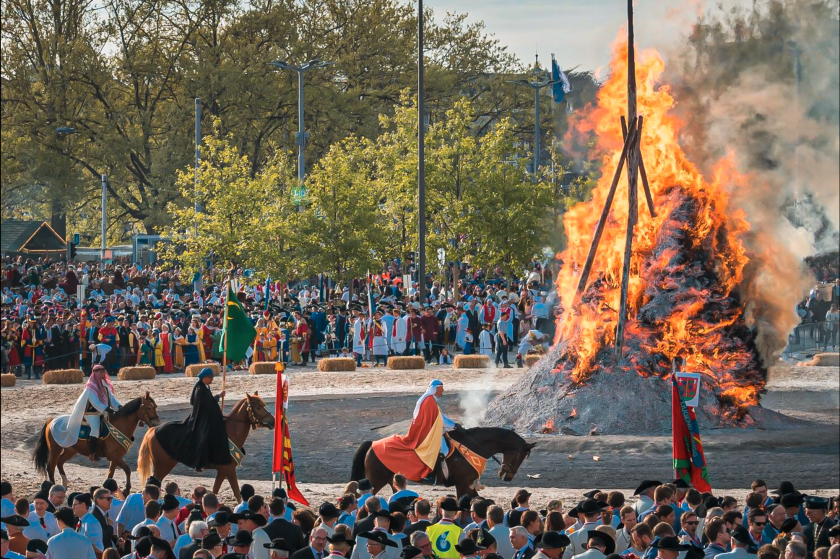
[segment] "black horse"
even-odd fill
[[[499,453],[503,456],[497,476],[507,482],[512,481],[519,468],[536,444],[527,442],[512,430],[500,428],[472,428],[472,429],[448,431],[450,438],[465,445],[474,452],[489,460]],[[371,449],[372,441],[367,441],[361,444],[354,457],[351,474],[351,482],[366,478],[371,482],[374,494],[387,485],[391,485],[395,473],[386,467]],[[440,465],[434,471],[438,481],[448,487],[455,486],[458,497],[465,495],[478,496],[477,487],[478,473],[456,449],[446,460],[449,472],[448,479],[444,483]],[[422,480],[410,480],[417,482]]]

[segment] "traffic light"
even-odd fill
[[[77,253],[76,248],[76,244],[71,241],[66,241],[66,256],[68,261],[74,260]]]

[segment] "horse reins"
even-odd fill
[[[484,448],[473,439],[467,434],[465,429],[460,429],[462,430],[457,431],[462,435],[478,448]],[[502,462],[497,459],[495,455],[490,455],[489,458],[496,462],[499,466],[505,466]]]

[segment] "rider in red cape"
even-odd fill
[[[372,448],[379,460],[392,471],[400,472],[412,481],[431,481],[437,462],[448,454],[449,448],[444,436],[444,432],[461,427],[445,415],[440,409],[438,399],[443,393],[443,383],[435,378],[430,384],[426,392],[418,399],[408,433],[404,436],[396,435],[374,442]],[[440,461],[444,478],[449,477],[445,461]]]
[[[214,397],[208,385],[213,381],[213,370],[205,367],[200,373],[190,398],[190,402],[193,407],[191,414],[184,420],[179,422],[168,422],[156,429],[156,437],[164,451],[171,457],[199,471],[214,465],[228,464],[232,459],[229,448],[223,414],[217,401],[226,393],[223,391]]]

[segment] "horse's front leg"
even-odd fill
[[[131,469],[125,461],[123,456],[119,456],[113,458],[111,462],[111,468],[109,471],[109,477],[111,476],[113,471],[115,471],[115,466],[119,466],[125,474],[126,478],[126,482],[124,491],[124,495],[128,495],[130,491],[131,485]]]
[[[213,494],[218,495],[222,484],[224,480],[224,476],[220,468],[217,468],[216,472],[217,471],[214,483],[213,490]]]
[[[241,495],[237,477],[236,472],[235,466],[232,466],[229,472],[226,476],[234,494],[235,499],[237,503],[241,502]]]

